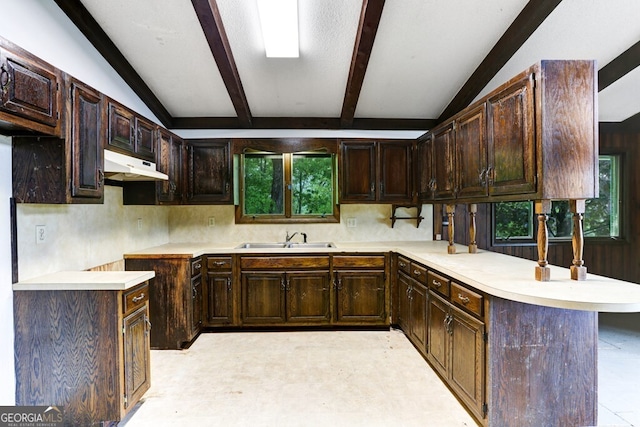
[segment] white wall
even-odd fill
[[[9,138],[0,135],[0,350],[0,379],[0,406],[10,406],[15,404],[15,384],[14,367],[13,348],[13,310],[11,262],[10,213],[10,198],[12,193],[11,162],[11,142]]]

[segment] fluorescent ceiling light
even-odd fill
[[[257,0],[258,10],[260,18],[262,31],[266,54],[267,57],[299,57],[298,26],[298,19],[297,0]]]

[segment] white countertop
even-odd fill
[[[13,284],[13,291],[81,290],[126,290],[155,277],[155,271],[62,271],[26,280]]]
[[[291,249],[235,249],[241,242],[203,244],[172,243],[126,254],[124,258],[150,258],[162,256],[193,258],[207,254],[265,253],[282,254],[359,252],[396,252],[490,295],[519,302],[559,308],[606,312],[640,312],[640,285],[587,273],[587,281],[575,281],[570,279],[570,272],[568,267],[551,266],[551,282],[539,282],[534,279],[534,269],[538,262],[492,252],[479,250],[477,254],[469,254],[466,245],[456,245],[457,253],[451,256],[447,252],[447,242],[443,241],[405,242],[335,242],[336,248]]]

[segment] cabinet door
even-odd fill
[[[434,198],[438,200],[451,199],[455,198],[455,176],[454,171],[455,145],[453,124],[451,123],[433,132],[433,176],[435,181],[434,188]]]
[[[70,90],[71,112],[71,196],[101,199],[104,194],[104,159],[103,148],[106,127],[103,114],[103,106],[101,94],[77,81],[72,81]]]
[[[448,304],[433,292],[429,292],[428,307],[429,305],[427,326],[428,334],[428,351],[427,356],[432,365],[444,378],[448,378],[449,360],[449,349],[448,328],[447,324],[449,317],[449,308]]]
[[[251,272],[247,273],[242,273],[242,319],[244,324],[266,324],[283,323],[286,321],[285,298],[285,274],[282,272]]]
[[[329,271],[322,271],[320,272],[288,272],[286,275],[286,300],[287,322],[313,323],[330,323],[330,288]]]
[[[410,328],[409,322],[410,320],[410,303],[411,281],[409,277],[399,272],[397,276],[398,296],[398,301],[397,305],[398,309],[397,319],[396,320],[401,329],[408,335]]]
[[[383,201],[404,202],[411,203],[413,198],[413,172],[412,161],[413,141],[379,141],[378,146],[379,186],[379,193],[378,200]]]
[[[484,323],[452,306],[451,341],[451,364],[450,383],[461,399],[466,402],[479,418],[483,418],[484,414],[482,409],[485,399],[484,375],[485,361]]]
[[[343,142],[341,146],[341,161],[340,202],[351,202],[376,201],[376,167],[375,142]]]
[[[487,184],[487,160],[485,104],[481,104],[456,120],[455,140],[456,154],[457,186],[457,197],[473,197],[484,196],[488,195]]]
[[[50,133],[59,137],[60,129],[59,125],[60,117],[60,91],[61,78],[59,72],[54,68],[34,58],[28,59],[26,57],[2,48],[0,62],[0,83],[1,95],[0,110],[4,111],[21,118],[47,126]],[[27,121],[23,126],[30,128]],[[40,127],[35,130],[41,130],[44,128]]]
[[[207,314],[206,323],[209,325],[227,325],[233,323],[232,286],[233,282],[231,273],[208,273],[207,290]]]
[[[387,324],[385,285],[385,275],[383,271],[341,271],[336,273],[336,322],[341,323],[366,324]]]
[[[158,170],[168,175],[168,181],[161,181],[157,183],[157,198],[159,202],[168,203],[180,203],[182,199],[183,183],[183,173],[182,175],[183,158],[182,154],[183,150],[183,143],[181,139],[163,129],[158,128],[157,153]]]
[[[156,161],[155,134],[155,125],[152,123],[146,120],[136,116],[135,119],[135,152],[140,157],[154,162]]]
[[[129,403],[136,403],[139,399],[150,386],[150,345],[149,336],[148,307],[145,305],[123,319],[124,347],[124,377],[125,393],[124,408],[126,409]]]
[[[427,345],[427,317],[428,291],[426,287],[414,280],[411,281],[410,306],[409,336],[416,346],[424,353],[426,353]]]
[[[232,202],[232,192],[231,177],[232,171],[230,147],[230,140],[211,140],[209,141],[189,141],[188,146],[188,183],[189,187],[188,202],[197,203],[223,203]]]
[[[191,333],[191,338],[197,335],[200,330],[202,326],[203,316],[203,312],[202,307],[203,303],[202,284],[202,279],[200,275],[196,278],[192,279],[191,283],[192,299],[192,310]]]
[[[488,176],[490,194],[494,195],[511,194],[518,194],[536,191],[535,172],[536,168],[535,161],[534,95],[534,75],[530,74],[487,101],[487,107],[489,171]]]
[[[419,193],[419,200],[430,200],[434,198],[433,193],[435,186],[435,179],[433,175],[433,138],[432,134],[430,134],[424,139],[417,142],[417,161]]]
[[[108,119],[109,123],[107,144],[130,154],[135,152],[135,118],[133,113],[127,109],[110,101],[108,102]]]

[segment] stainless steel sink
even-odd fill
[[[311,242],[309,243],[289,243],[288,246],[290,248],[333,248],[336,246],[331,242]]]
[[[334,243],[330,242],[318,242],[300,243],[268,242],[245,242],[235,248],[237,249],[282,249],[284,248],[299,249],[324,248],[333,248],[335,247]]]
[[[267,249],[286,248],[288,244],[287,243],[265,242],[261,242],[255,243],[251,242],[247,242],[240,245],[235,248],[238,249],[247,249],[254,248]]]

